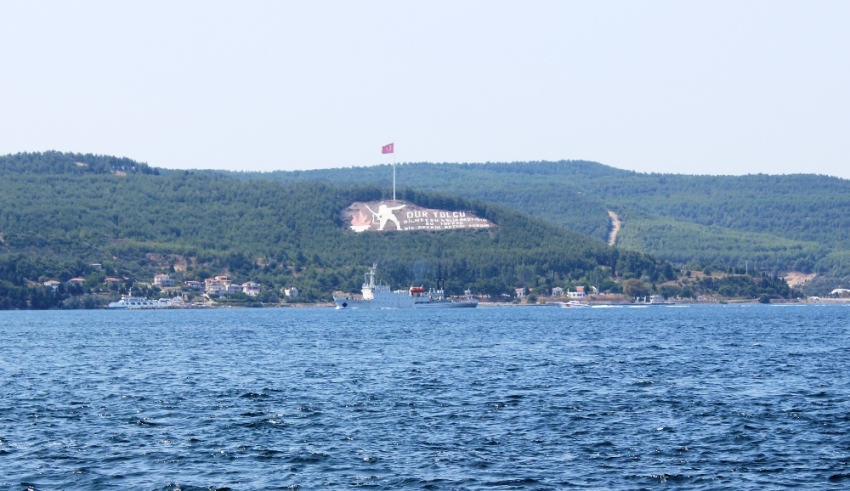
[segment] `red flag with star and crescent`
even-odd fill
[[[392,143],[382,146],[382,154],[389,154],[394,153],[394,143]]]

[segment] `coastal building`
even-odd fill
[[[110,284],[120,283],[123,281],[119,278],[113,277],[106,277],[104,280],[105,283]]]
[[[225,296],[227,287],[217,282],[213,283],[208,283],[205,288],[205,292],[210,295]]]
[[[294,298],[292,299],[298,298],[299,294],[298,288],[294,287],[290,287],[292,288],[285,288],[284,291],[285,296],[287,297]]]
[[[185,284],[187,287],[198,291],[204,290],[204,284],[203,282],[195,281],[186,281]]]
[[[256,283],[252,281],[249,281],[242,284],[242,292],[249,296],[257,296],[260,292],[260,284]]]
[[[157,274],[154,278],[154,285],[161,287],[170,287],[174,286],[174,280],[167,274]]]
[[[559,297],[564,295],[564,289],[560,287],[553,287],[552,289],[551,296],[554,297]]]
[[[587,296],[585,292],[585,290],[583,286],[577,286],[575,292],[571,291],[567,291],[567,296],[570,298],[578,299],[579,298],[584,298]]]
[[[223,275],[212,278],[205,279],[205,291],[207,294],[223,296],[227,293],[228,288],[231,284],[231,283],[228,277]]]
[[[830,295],[838,297],[846,297],[850,296],[850,289],[838,288],[831,291]]]
[[[48,280],[43,283],[44,286],[46,286],[50,287],[55,291],[61,283],[61,282],[54,280]]]
[[[515,293],[517,298],[521,299],[525,297],[527,292],[527,291],[525,287],[521,287],[519,288],[515,288]]]
[[[76,277],[71,279],[66,283],[70,284],[75,285],[80,285],[84,283],[86,278]]]
[[[227,294],[238,293],[242,293],[243,289],[242,285],[236,284],[230,283],[232,284],[227,285],[225,292]]]

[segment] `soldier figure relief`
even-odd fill
[[[468,211],[450,211],[421,208],[414,204],[402,202],[379,202],[355,202],[344,212],[344,216],[349,223],[349,228],[358,233],[369,231],[414,231],[418,230],[443,231],[467,228],[481,229],[496,228],[495,224],[484,218],[480,218]],[[398,216],[394,213],[407,207],[407,212]],[[396,228],[387,227],[388,222],[392,222]]]

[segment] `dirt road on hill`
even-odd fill
[[[621,223],[616,213],[608,209],[608,214],[612,221],[612,230],[609,235],[608,242],[609,246],[614,246],[616,243],[618,233],[621,227]]]

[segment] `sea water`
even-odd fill
[[[429,310],[339,311],[327,309],[0,312],[0,489],[67,490],[208,490],[322,489],[361,486],[383,489],[654,489],[670,487],[693,489],[840,489],[850,485],[850,307],[752,305],[632,309],[562,309],[542,307]]]

